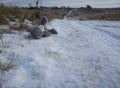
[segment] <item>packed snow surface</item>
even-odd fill
[[[3,35],[3,40],[7,41],[9,43],[9,47],[8,48],[4,48],[2,53],[0,55],[0,59],[4,61],[9,55],[10,55],[14,56],[15,60],[14,59],[15,66],[14,68],[4,74],[3,81],[4,88],[120,88],[120,25],[119,27],[120,21],[89,21],[67,20],[53,20],[51,23],[54,28],[58,31],[58,35],[53,35],[49,37],[36,40],[27,38],[27,33],[25,32],[21,32],[23,33],[16,32],[16,34],[7,34]]]

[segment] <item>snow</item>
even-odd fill
[[[30,28],[32,26],[32,22],[26,19],[25,18],[24,24],[29,26]]]
[[[4,30],[8,30],[9,28],[9,26],[3,25],[0,26],[0,31],[4,29]]]
[[[58,35],[53,35],[49,37],[40,39],[39,40],[29,39],[27,36],[30,34],[26,32],[18,33],[20,32],[16,32],[16,34],[4,34],[2,39],[9,43],[9,47],[8,48],[4,47],[3,51],[0,55],[0,60],[6,60],[9,55],[13,55],[15,59],[14,64],[15,62],[15,67],[8,72],[5,73],[3,78],[3,82],[4,88],[120,88],[120,25],[119,27],[120,21],[89,21],[67,20],[58,20],[56,19],[51,22],[52,26],[58,31]]]

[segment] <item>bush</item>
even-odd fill
[[[0,17],[0,24],[7,24],[8,22],[1,14]]]
[[[21,23],[18,25],[13,25],[9,27],[13,30],[22,31],[28,28],[28,25]]]
[[[92,6],[88,5],[85,7],[88,9],[92,9]]]
[[[0,35],[3,34],[10,33],[8,34],[14,33],[10,30],[2,30],[1,32],[0,30]]]
[[[0,60],[0,88],[3,88],[3,86],[2,82],[5,72],[7,72],[15,67],[15,63],[13,62],[15,62],[15,58],[14,53],[13,55],[9,55],[6,59],[6,61],[4,62]]]
[[[29,11],[19,8],[20,7],[8,7],[2,4],[1,6],[0,4],[0,24],[5,24],[9,22],[10,21],[16,21],[14,20],[18,19],[22,22],[27,18],[29,18],[29,20],[32,16],[32,11],[27,10]]]

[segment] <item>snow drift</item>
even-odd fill
[[[0,60],[4,61],[7,57],[7,55],[9,55],[14,54],[15,58],[15,67],[8,72],[4,74],[3,80],[3,84],[5,88],[120,88],[120,25],[119,27],[120,22],[118,21],[111,22],[109,21],[93,21],[61,20],[53,20],[52,24],[58,32],[58,35],[53,35],[49,37],[40,39],[40,40],[29,39],[27,38],[28,34],[25,32],[21,33],[17,32],[16,34],[7,34],[3,36],[3,40],[8,41],[9,41],[9,48],[4,48],[2,53],[0,55]]]

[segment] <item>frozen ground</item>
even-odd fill
[[[13,55],[16,58],[14,62],[16,64],[14,69],[11,70],[4,75],[3,80],[3,84],[5,88],[120,88],[120,25],[119,27],[120,21],[88,21],[66,20],[53,20],[52,23],[53,27],[57,30],[59,34],[57,35],[53,35],[47,38],[44,38],[39,40],[35,40],[26,38],[27,35],[24,31],[24,33],[8,34],[7,34],[3,36],[3,40],[9,42],[9,48],[4,48],[2,53],[0,55],[0,59],[4,61],[9,55]]]

